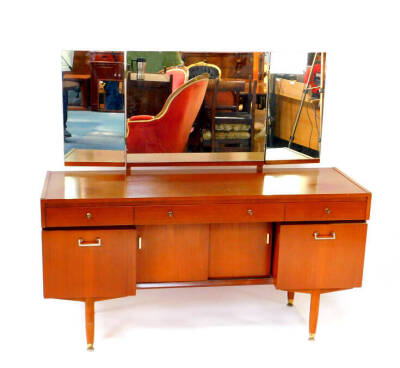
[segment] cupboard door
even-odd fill
[[[210,230],[210,242],[209,275],[210,278],[226,278],[247,277],[266,276],[270,275],[272,234],[272,224],[268,223],[246,223],[244,224],[212,224]]]
[[[135,259],[136,249],[136,231],[132,229],[125,229],[77,230],[42,230],[43,261],[44,295],[47,298],[76,299],[91,298],[108,298],[135,295],[136,285]]]
[[[137,282],[168,282],[191,281],[198,281],[207,280],[208,274],[209,225],[165,225],[161,226],[137,226],[138,236],[137,271]]]
[[[274,255],[274,267],[273,276],[276,287],[285,290],[318,289],[332,289],[360,287],[362,282],[364,255],[367,227],[366,223],[328,223],[320,224],[279,225],[276,236],[277,240]]]

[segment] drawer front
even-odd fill
[[[362,201],[354,202],[335,202],[328,201],[324,202],[313,202],[291,203],[287,203],[285,206],[285,221],[325,221],[348,220],[366,220],[366,209],[367,203]]]
[[[54,227],[80,227],[103,226],[133,225],[134,221],[134,211],[132,207],[117,206],[115,207],[49,207],[45,209],[45,227],[49,228]]]
[[[166,206],[135,207],[135,223],[139,225],[152,224],[179,224],[202,223],[221,223],[244,222],[262,222],[283,221],[284,215],[284,209],[282,204],[216,204],[212,205],[188,205]]]
[[[77,299],[93,297],[103,298],[120,297],[130,295],[135,295],[136,281],[136,230],[131,229],[103,230],[42,230],[43,259],[43,272],[44,294],[46,298]]]
[[[367,223],[332,223],[330,224],[319,224],[281,225],[277,227],[276,242],[273,271],[274,283],[278,289],[289,290],[318,289],[330,289],[360,287],[362,283],[365,243],[366,241]]]

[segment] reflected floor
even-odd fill
[[[124,119],[124,113],[110,113],[87,111],[68,111],[67,130],[73,135],[69,138],[66,138],[64,144],[64,154],[67,154],[72,148],[87,149],[116,150],[125,150],[125,144]]]

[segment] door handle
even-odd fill
[[[317,240],[335,240],[336,238],[335,232],[331,232],[330,235],[326,236],[321,236],[318,232],[314,232],[314,239]]]
[[[80,238],[78,240],[78,245],[82,247],[86,247],[101,246],[101,240],[100,238],[96,238],[96,242],[92,242],[84,241],[84,239]]]

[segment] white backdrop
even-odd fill
[[[218,1],[186,2],[122,2],[116,1],[22,2],[2,5],[0,70],[1,228],[0,261],[0,364],[5,367],[39,364],[43,366],[81,366],[92,362],[99,366],[192,367],[333,366],[362,366],[368,363],[390,366],[396,365],[399,342],[399,263],[400,249],[398,221],[399,203],[398,149],[400,136],[399,101],[399,77],[398,14],[390,1],[370,2],[335,1],[330,5],[308,1],[286,2]],[[63,146],[60,59],[61,49],[93,49],[226,50],[327,51],[326,105],[323,133],[321,166],[336,166],[373,192],[372,206],[365,263],[364,288],[322,295],[316,342],[307,342],[309,296],[296,295],[295,308],[287,308],[285,294],[267,286],[139,291],[137,297],[97,303],[95,353],[85,352],[84,312],[83,303],[43,299],[41,280],[40,196],[46,170],[63,170]]]

